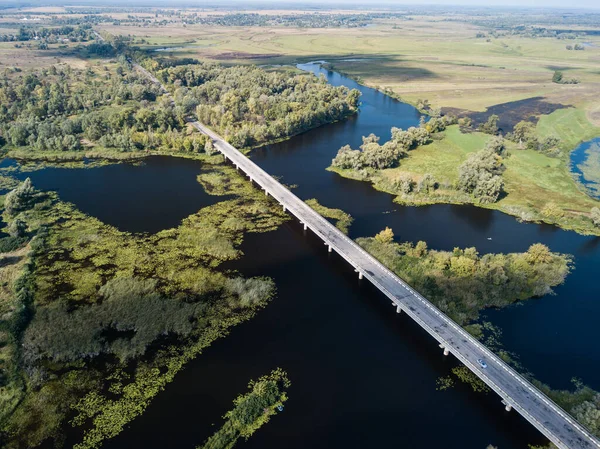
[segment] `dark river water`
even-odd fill
[[[260,449],[305,448],[484,448],[490,443],[502,449],[527,447],[527,443],[543,443],[541,435],[515,412],[506,413],[496,394],[474,394],[465,384],[446,391],[436,391],[436,378],[447,375],[457,360],[443,356],[436,342],[404,315],[398,316],[387,300],[366,281],[359,281],[350,267],[292,220],[274,232],[247,236],[242,247],[245,257],[226,266],[247,276],[264,275],[274,278],[279,293],[272,303],[252,320],[233,329],[229,337],[217,341],[183,371],[122,434],[103,445],[107,448],[192,448],[200,444],[217,429],[235,397],[246,390],[247,382],[279,366],[287,371],[292,382],[286,409],[239,447]],[[399,207],[390,195],[378,192],[365,183],[347,180],[325,170],[342,144],[360,145],[361,136],[374,133],[388,140],[392,126],[405,128],[419,123],[416,109],[315,65],[302,65],[303,69],[324,73],[332,84],[355,87],[363,91],[361,112],[355,117],[302,134],[288,141],[258,150],[251,155],[254,161],[287,184],[297,184],[296,192],[302,199],[317,198],[323,205],[341,208],[355,217],[350,236],[370,236],[390,225],[399,240],[425,240],[434,249],[475,246],[482,252],[522,251],[538,241],[547,244],[552,250],[573,254],[576,268],[556,294],[501,310],[486,312],[487,318],[502,329],[505,348],[518,354],[524,367],[555,388],[567,388],[574,376],[600,389],[600,352],[595,345],[599,339],[600,285],[596,278],[600,265],[600,238],[580,236],[551,226],[519,223],[508,215],[473,207],[441,205],[419,208]],[[125,165],[84,170],[47,169],[29,174],[37,187],[59,190],[61,196],[101,219],[131,232],[152,232],[171,225],[212,201],[194,183],[201,166],[198,162],[155,157],[139,168]]]

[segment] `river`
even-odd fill
[[[242,247],[245,257],[226,266],[247,276],[264,275],[274,278],[279,295],[252,320],[234,328],[229,337],[219,340],[189,365],[122,434],[105,444],[104,448],[194,448],[215,431],[237,395],[245,392],[247,382],[279,366],[287,371],[292,382],[286,409],[239,447],[260,449],[301,448],[441,447],[484,448],[490,443],[502,449],[527,447],[528,443],[543,443],[541,435],[515,412],[506,413],[496,394],[474,394],[465,384],[446,391],[436,391],[436,378],[447,375],[457,360],[443,356],[436,342],[404,315],[398,316],[387,300],[365,281],[359,281],[350,267],[292,220],[272,233],[247,235]],[[556,289],[556,294],[500,310],[486,312],[487,318],[502,329],[505,348],[518,354],[524,367],[555,388],[568,388],[573,375],[600,390],[600,353],[597,349],[600,287],[596,280],[600,263],[600,238],[582,236],[547,225],[525,224],[501,213],[469,206],[438,205],[418,208],[397,206],[390,195],[377,191],[365,183],[345,179],[325,170],[341,145],[359,146],[362,135],[374,133],[387,140],[392,126],[405,128],[418,123],[419,115],[415,109],[312,63],[299,67],[325,75],[330,83],[359,88],[363,94],[360,114],[347,120],[328,125],[254,152],[251,157],[260,166],[289,185],[296,184],[295,193],[304,199],[316,198],[325,206],[341,208],[355,218],[350,237],[369,236],[390,225],[399,240],[425,240],[434,249],[475,246],[482,252],[524,251],[534,242],[546,243],[552,250],[573,254],[576,266],[564,285]],[[118,173],[126,168],[103,167],[84,170],[48,169],[30,173],[36,187],[55,190],[87,212],[95,204],[94,215],[125,230],[151,232],[189,214],[186,189],[200,169],[198,161],[154,157],[135,174],[147,180],[137,187]],[[167,224],[162,217],[118,223],[115,211],[123,207],[111,200],[125,193],[138,206],[171,214]],[[148,196],[164,187],[170,189],[171,195]]]

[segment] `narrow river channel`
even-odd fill
[[[497,396],[474,393],[463,384],[447,391],[436,391],[436,378],[447,375],[457,361],[443,355],[437,344],[406,316],[398,316],[381,294],[362,280],[336,255],[328,254],[323,244],[293,221],[272,233],[247,236],[242,247],[245,257],[225,267],[249,275],[271,276],[278,286],[278,297],[252,320],[233,329],[230,336],[216,342],[186,368],[121,435],[103,445],[107,448],[195,448],[217,429],[236,395],[245,392],[247,382],[279,366],[287,371],[292,382],[286,409],[239,447],[260,449],[303,448],[482,448],[491,443],[501,449],[526,448],[528,443],[543,443],[540,434],[515,413],[506,413]],[[343,179],[325,170],[341,145],[359,146],[362,136],[374,133],[388,140],[392,126],[405,128],[419,123],[417,110],[315,64],[303,64],[300,68],[324,74],[330,83],[358,88],[363,94],[360,114],[345,121],[329,125],[253,152],[253,161],[288,185],[297,185],[294,191],[303,199],[316,198],[325,206],[341,208],[355,218],[350,237],[369,236],[390,225],[399,240],[425,241],[434,249],[474,246],[482,253],[522,251],[538,241],[557,251],[573,254],[576,268],[556,294],[497,311],[486,311],[487,319],[502,328],[505,348],[518,354],[524,367],[555,388],[568,388],[573,376],[600,390],[600,353],[595,346],[600,333],[596,320],[600,313],[600,285],[596,279],[600,266],[600,238],[580,236],[551,226],[519,223],[512,216],[473,207],[441,205],[418,208],[396,206],[391,195],[375,191],[369,184]],[[37,187],[55,190],[86,212],[126,165],[69,171],[69,183],[63,181],[68,170],[48,169],[29,174]],[[160,186],[168,186],[175,191],[195,178],[200,163],[184,159],[174,164],[167,158],[149,158],[148,169],[134,172]],[[166,201],[149,201],[145,189],[128,189],[131,200],[162,211]],[[93,212],[97,217],[114,225],[114,209],[109,197]],[[122,225],[129,231],[152,231],[141,222]],[[175,208],[186,201],[172,201],[168,207]],[[184,217],[188,209],[182,209],[172,216]],[[98,182],[85,182],[92,172]],[[118,172],[108,177],[108,169]]]

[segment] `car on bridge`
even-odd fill
[[[487,368],[487,363],[482,359],[478,359],[477,362],[479,363],[480,367],[484,369]]]

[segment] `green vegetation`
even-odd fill
[[[262,232],[274,229],[287,217],[269,200],[259,193],[231,168],[217,163],[220,158],[203,156],[205,164],[198,180],[210,194],[234,196],[186,218],[179,227],[152,235],[123,233],[84,214],[51,193],[37,192],[27,180],[6,196],[12,209],[4,211],[4,219],[14,232],[26,232],[32,251],[23,248],[5,256],[8,260],[0,269],[0,277],[6,282],[0,291],[0,305],[3,311],[0,332],[2,339],[1,358],[0,423],[9,447],[34,447],[49,439],[60,438],[59,431],[68,416],[83,435],[77,449],[98,447],[104,439],[114,437],[130,421],[143,412],[153,397],[165,387],[182,367],[216,339],[227,334],[230,327],[250,318],[265,305],[274,292],[272,280],[262,278],[246,279],[216,271],[222,262],[240,257],[238,246],[246,232]]]
[[[335,226],[341,231],[345,234],[348,234],[349,228],[353,221],[353,219],[351,216],[340,209],[335,209],[326,207],[322,205],[315,199],[310,199],[304,202],[308,205],[318,213],[324,217],[331,219],[335,221]]]
[[[569,168],[569,145],[597,132],[578,111],[573,109],[562,109],[540,119],[536,128],[521,122],[506,140],[476,132],[463,133],[459,126],[449,126],[444,131],[432,135],[428,143],[402,153],[392,164],[392,168],[380,169],[369,167],[356,169],[347,164],[340,164],[337,156],[329,169],[345,177],[371,182],[376,189],[397,195],[395,201],[401,204],[418,205],[441,203],[472,203],[502,211],[525,221],[545,222],[586,234],[600,234],[599,228],[594,224],[591,209],[600,206],[600,202],[584,193],[574,180]],[[348,153],[344,147],[340,152],[346,161]],[[555,125],[551,133],[545,134],[549,127]]]
[[[562,284],[570,270],[571,260],[568,256],[550,252],[548,248],[541,244],[533,244],[526,253],[496,254],[488,254],[480,256],[475,248],[455,249],[451,252],[430,250],[425,242],[420,241],[415,246],[411,243],[396,243],[392,241],[393,233],[388,228],[374,238],[359,238],[356,242],[387,266],[435,304],[441,310],[461,325],[465,325],[478,318],[480,310],[489,307],[504,307],[516,301],[545,295],[552,292],[552,287]]]
[[[195,112],[199,121],[213,127],[233,145],[239,148],[252,148],[289,137],[315,127],[343,119],[357,111],[360,92],[342,87],[334,87],[311,74],[294,75],[265,71],[257,67],[225,67],[215,64],[197,62],[193,64],[175,65],[168,63],[160,63],[152,59],[146,59],[141,63],[156,74],[157,78],[173,88],[176,101],[187,115]]]
[[[249,383],[248,387],[251,391],[234,399],[235,407],[222,417],[227,420],[224,425],[202,445],[197,449],[229,449],[233,447],[238,439],[242,437],[247,439],[261,427],[269,421],[271,416],[276,415],[278,407],[282,407],[287,400],[286,391],[291,385],[286,373],[279,368],[269,374]]]

